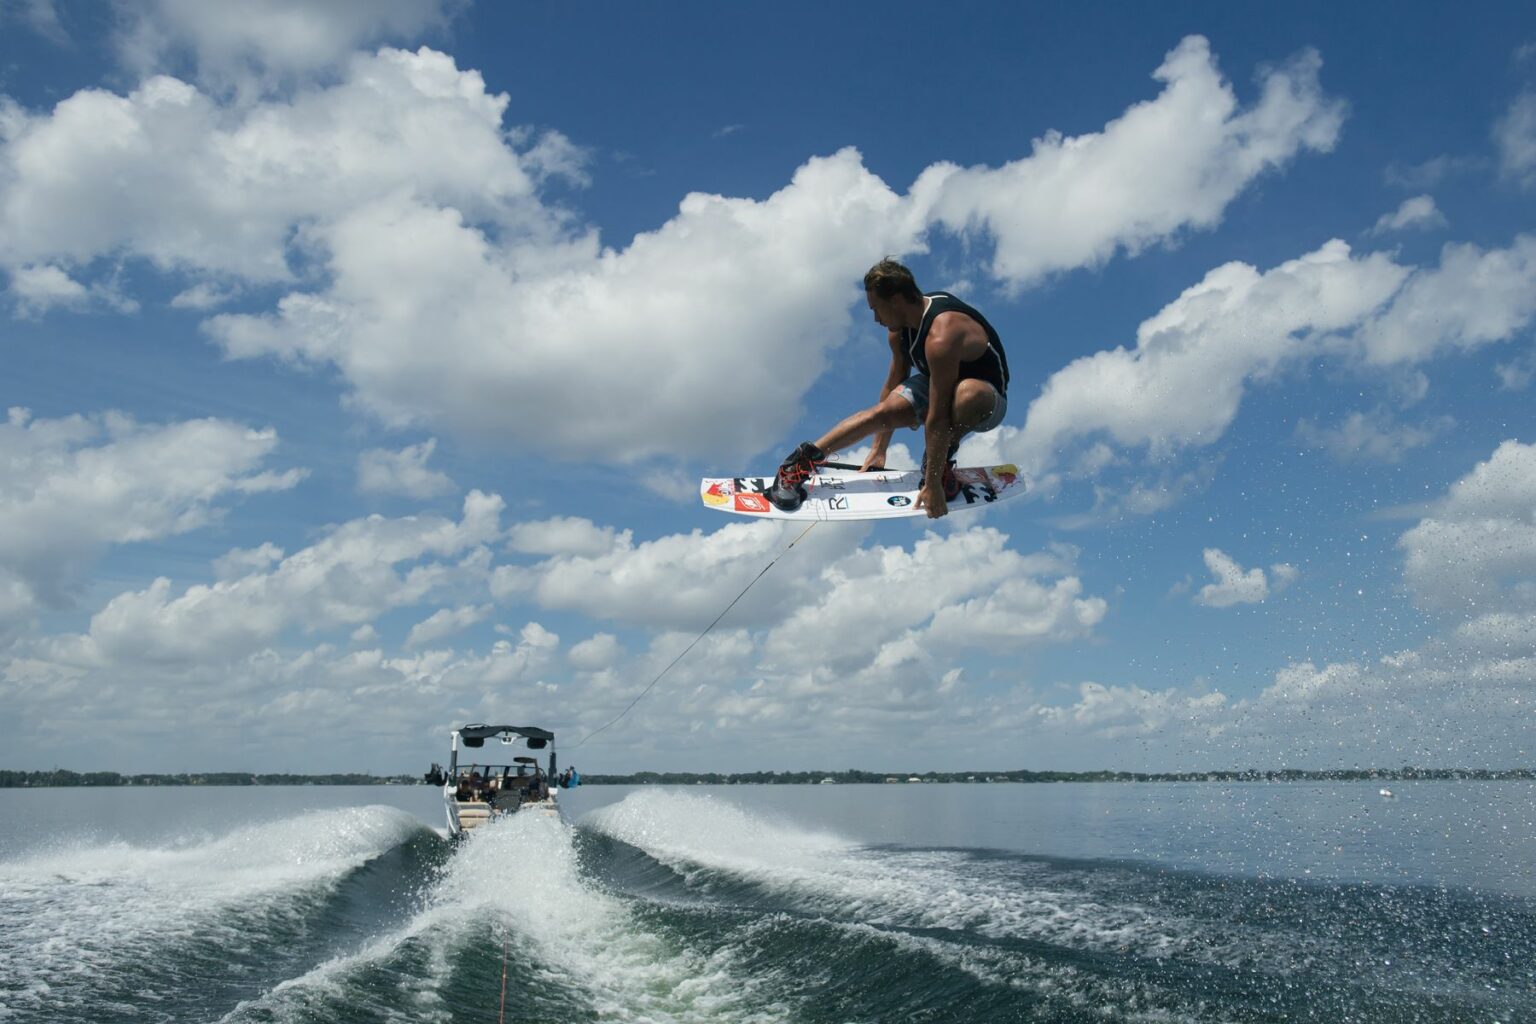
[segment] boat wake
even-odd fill
[[[743,809],[723,798],[645,788],[570,824],[549,813],[495,817],[454,844],[402,811],[380,806],[316,813],[155,848],[118,843],[83,844],[0,864],[0,1021],[200,1020],[232,1022],[572,1020],[834,1024],[905,1019],[1184,1022],[1316,1019],[1425,1024],[1473,1019],[1518,1020],[1536,1012],[1536,907],[1429,890],[1204,876],[1143,865],[1064,861],[997,851],[875,847]]]
[[[314,936],[313,922],[336,901],[342,882],[385,853],[430,834],[415,817],[390,807],[371,807],[312,813],[237,830],[218,838],[154,848],[119,842],[64,847],[0,865],[0,977],[5,978],[3,1012],[14,1015],[33,1012],[78,1014],[77,1020],[133,1014],[133,1007],[176,999],[203,973],[235,983],[287,949],[336,940],[345,929],[339,916],[325,937]]]
[[[625,901],[582,878],[575,830],[552,815],[516,814],[480,826],[445,859],[421,894],[417,910],[404,926],[236,1008],[225,1020],[311,1020],[363,1009],[382,1013],[404,1006],[433,1020],[500,1013],[502,973],[506,974],[507,1007],[518,1019],[607,1019],[670,1022],[738,1021],[765,1022],[784,1019],[771,994],[772,979],[739,972],[730,948],[703,950],[648,926]]]
[[[821,974],[834,991],[856,977],[867,979],[848,1002],[868,1008],[889,1001],[890,1011],[922,1005],[922,991],[942,990],[949,1009],[968,1004],[977,1015],[1025,1007],[1049,1020],[1103,1014],[1114,1020],[1290,1019],[1301,1012],[1335,1012],[1333,1019],[1444,1021],[1461,1020],[1469,1007],[1531,1006],[1536,989],[1531,971],[1512,987],[1506,949],[1451,941],[1424,942],[1424,935],[1457,936],[1473,921],[1532,949],[1533,908],[1435,891],[1210,877],[1142,865],[1077,862],[993,851],[872,848],[754,815],[711,796],[657,790],[638,792],[583,819],[582,826],[665,867],[672,879],[649,876],[631,860],[630,873],[651,898],[693,915],[748,914],[760,921],[760,943],[805,952],[795,972]]]

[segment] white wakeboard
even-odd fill
[[[920,471],[870,471],[823,467],[805,482],[806,497],[798,509],[788,513],[775,507],[766,495],[775,480],[774,476],[760,477],[704,478],[699,492],[705,507],[758,518],[811,521],[860,520],[924,516],[927,510],[917,507]],[[956,468],[955,473],[961,485],[960,494],[948,502],[949,512],[991,505],[1026,493],[1028,482],[1014,464],[985,467]]]

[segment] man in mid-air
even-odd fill
[[[871,268],[864,278],[867,301],[876,322],[888,329],[892,360],[878,403],[844,419],[814,443],[804,442],[782,463],[768,497],[779,508],[793,511],[804,498],[803,482],[834,453],[873,434],[876,438],[861,470],[883,470],[891,435],[897,427],[924,428],[925,452],[921,466],[923,481],[916,504],[932,518],[943,517],[960,487],[954,475],[954,453],[965,433],[991,431],[1002,421],[1007,409],[1008,366],[999,335],[978,311],[947,292],[921,293],[909,268],[887,258]]]

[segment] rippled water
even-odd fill
[[[1531,882],[1531,787],[1468,783],[1412,786],[1388,807],[1370,787],[1069,786],[590,788],[567,794],[567,821],[525,815],[497,822],[456,847],[440,837],[434,795],[426,789],[0,792],[0,1019],[20,1021],[1125,1021],[1518,1022],[1536,1019],[1536,883]]]

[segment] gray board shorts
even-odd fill
[[[912,429],[917,429],[923,426],[929,406],[929,378],[922,374],[914,374],[906,379],[896,390],[913,408],[917,418],[917,422]],[[991,412],[986,419],[971,429],[972,433],[984,433],[996,428],[1004,419],[1007,409],[1007,397],[993,386],[995,401]]]

